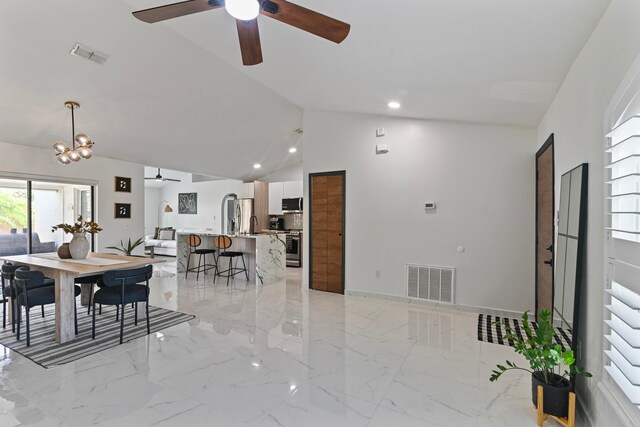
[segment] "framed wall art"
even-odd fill
[[[178,214],[197,214],[197,193],[178,193]]]
[[[124,192],[131,193],[131,185],[132,179],[129,177],[125,177],[115,176],[115,192]]]
[[[130,219],[131,217],[131,204],[127,203],[115,203],[114,206],[114,211],[115,211],[114,215],[115,219]]]

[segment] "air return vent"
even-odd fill
[[[76,43],[70,52],[71,55],[78,56],[88,60],[92,61],[101,65],[107,62],[108,56],[97,51],[87,46],[81,45],[80,43]]]
[[[425,266],[415,265],[407,265],[407,297],[441,302],[454,303],[454,287],[455,269],[448,267]]]

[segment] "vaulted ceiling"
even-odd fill
[[[264,63],[251,67],[242,67],[234,19],[223,10],[210,11],[150,25],[132,18],[131,11],[171,3],[163,0],[65,0],[30,2],[13,0],[0,2],[0,141],[48,147],[57,139],[70,139],[70,115],[62,104],[69,99],[82,103],[76,117],[77,129],[90,135],[97,142],[94,154],[196,173],[244,179],[265,175],[301,161],[301,136],[293,131],[301,126],[303,109],[319,109],[535,127],[541,118],[572,63],[611,0],[404,0],[396,2],[373,0],[299,0],[295,2],[351,24],[351,32],[342,44],[336,45],[266,17],[259,17]],[[77,41],[109,55],[108,63],[99,65],[68,54]],[[385,105],[391,98],[402,102],[402,109],[390,112]],[[287,152],[292,145],[300,148],[295,154]],[[260,170],[253,169],[253,163],[263,164]]]

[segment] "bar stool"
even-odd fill
[[[185,279],[186,279],[189,271],[197,271],[197,281],[199,278],[199,274],[202,270],[206,275],[206,271],[215,268],[218,272],[217,268],[216,249],[196,249],[202,244],[200,236],[191,233],[187,238],[187,243],[189,247],[189,252],[186,266]],[[190,262],[190,258],[192,254],[197,254],[199,257],[198,266],[196,267],[189,268]],[[214,264],[206,264],[206,254],[212,254],[214,259]]]
[[[214,284],[215,282],[215,277],[218,276],[227,277],[227,287],[229,284],[229,279],[237,274],[244,272],[248,282],[249,278],[244,259],[243,252],[235,251],[226,251],[232,244],[232,240],[229,236],[223,235],[214,237],[214,244],[219,250],[218,257],[216,263],[216,276],[214,276]],[[229,265],[228,269],[222,271],[217,267],[217,263],[222,257],[229,258]],[[238,257],[241,258],[243,266],[242,268],[237,267],[237,260],[236,263],[236,267],[231,266],[233,259]],[[228,273],[225,275],[221,274],[223,273]]]

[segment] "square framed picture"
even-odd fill
[[[197,214],[197,193],[178,193],[178,214]]]
[[[131,193],[131,185],[132,179],[129,177],[125,177],[115,176],[115,191],[118,192],[124,192]]]
[[[131,204],[127,203],[115,203],[114,206],[114,218],[117,219],[130,219],[131,217]]]

